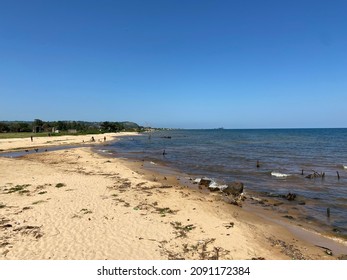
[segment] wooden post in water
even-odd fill
[[[301,175],[304,175],[304,170],[302,169]]]
[[[340,180],[340,176],[338,171],[336,171],[337,173],[338,180]]]
[[[330,217],[330,208],[328,206],[327,211],[327,217]]]
[[[259,160],[258,159],[256,166],[258,169],[260,166]]]

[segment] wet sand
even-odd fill
[[[141,162],[132,162],[116,158],[105,157],[96,153],[89,147],[80,147],[72,149],[33,154],[18,158],[0,158],[1,179],[0,184],[0,259],[65,259],[69,260],[134,259],[148,260],[172,259],[336,259],[338,255],[331,256],[326,250],[290,231],[287,227],[236,206],[225,203],[220,194],[203,190],[189,186],[174,174],[162,175],[154,170],[147,170]],[[8,145],[4,141],[0,142],[0,149],[4,150],[30,147],[25,139],[13,141]],[[70,143],[82,142],[81,139],[69,139]],[[41,139],[40,147],[50,139]]]

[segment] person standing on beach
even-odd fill
[[[104,143],[106,140],[106,136],[104,136]]]
[[[33,136],[29,137],[31,138],[31,142],[33,142]]]

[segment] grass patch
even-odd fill
[[[175,221],[177,222],[172,222],[170,223],[174,228],[176,231],[176,238],[182,238],[187,237],[187,233],[192,230],[195,229],[195,226],[191,224],[187,225],[183,225],[181,224],[183,223]]]
[[[35,137],[44,137],[48,136],[49,133],[47,132],[41,133],[23,132],[19,132],[17,133],[0,133],[0,139],[18,138],[29,138],[29,142],[30,141],[30,137],[33,136],[35,142]]]
[[[162,216],[163,216],[163,217],[167,215],[165,214],[175,214],[179,211],[175,210],[173,210],[167,207],[163,208],[155,207],[157,208],[155,208],[158,213]]]
[[[55,185],[56,188],[60,188],[66,186],[64,183],[59,183]]]

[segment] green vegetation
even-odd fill
[[[187,237],[187,233],[192,230],[196,228],[195,226],[191,224],[183,226],[181,222],[179,222],[175,221],[177,222],[172,222],[170,223],[174,228],[176,231],[176,238],[183,238]]]
[[[57,185],[54,187],[59,188],[66,186],[64,183],[57,183],[59,184],[55,184]]]
[[[168,214],[175,214],[179,211],[175,210],[173,210],[167,207],[163,208],[159,208],[157,207],[155,208],[158,213],[163,217],[167,216],[165,215]]]
[[[0,121],[0,138],[21,138],[33,136],[37,137],[48,136],[57,136],[75,134],[73,135],[96,134],[108,132],[133,131],[142,131],[145,129],[134,122],[111,122],[107,121],[103,122],[69,121],[44,121],[36,118],[34,121]]]
[[[29,132],[13,132],[15,133],[9,132],[11,133],[0,133],[0,139],[11,138],[31,138],[29,137],[33,135],[33,133]],[[38,133],[34,136],[37,137],[48,136],[48,133]]]

